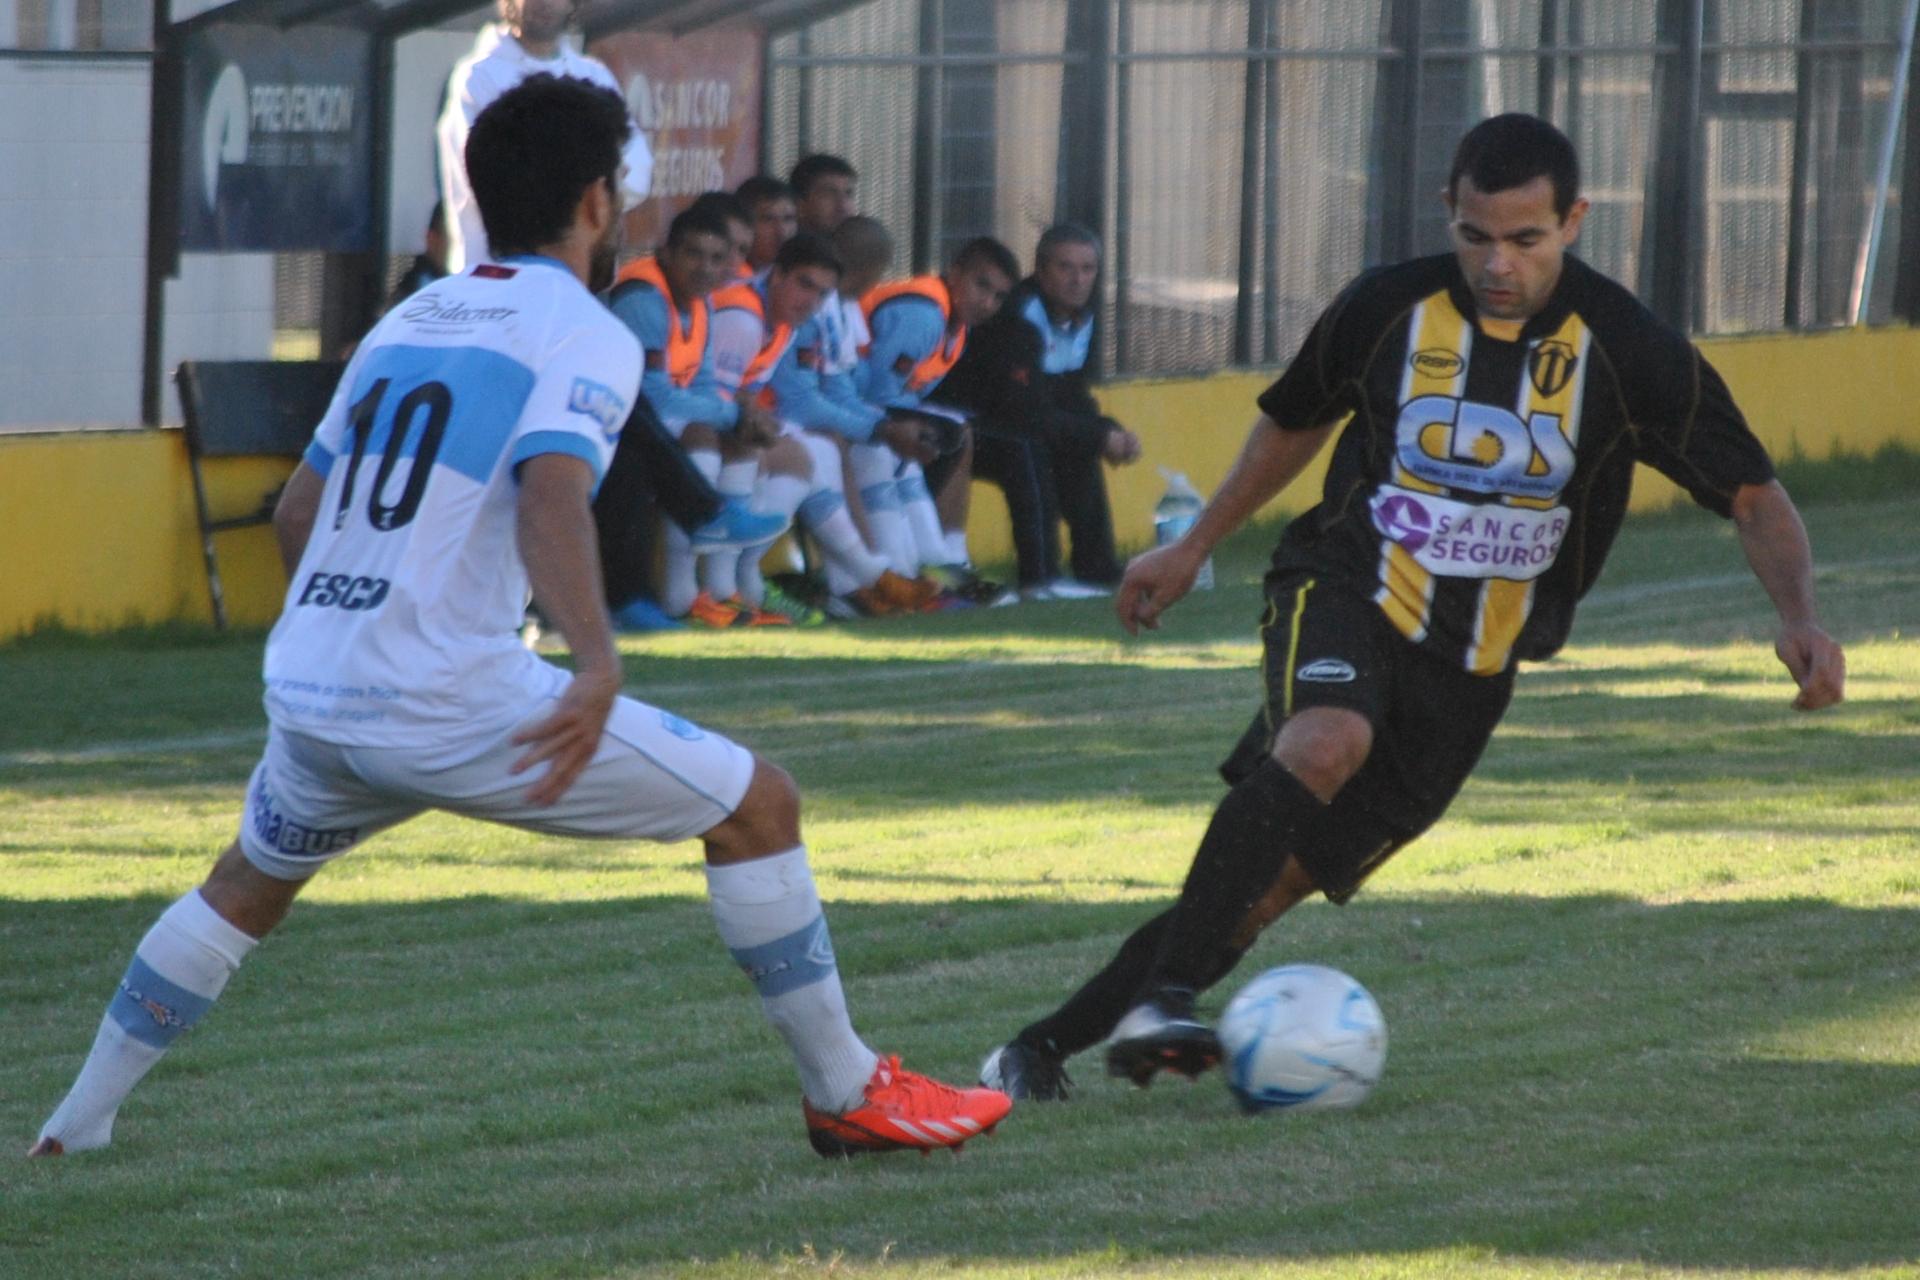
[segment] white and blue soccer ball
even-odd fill
[[[1244,1111],[1345,1109],[1358,1105],[1375,1087],[1384,1065],[1387,1041],[1383,1015],[1371,994],[1358,981],[1334,968],[1299,963],[1268,970],[1246,984],[1228,1004],[1217,1027],[1228,1086]]]

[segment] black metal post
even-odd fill
[[[1243,108],[1236,289],[1232,337],[1233,362],[1239,366],[1253,363],[1253,325],[1260,247],[1258,238],[1261,195],[1260,136],[1264,118],[1264,96],[1271,63],[1259,54],[1270,42],[1269,29],[1271,10],[1269,0],[1249,0],[1247,42],[1250,53],[1244,68]]]
[[[181,35],[171,20],[171,0],[154,0],[154,49],[150,79],[150,131],[146,258],[142,358],[141,421],[150,427],[161,424],[164,404],[164,331],[165,281],[179,273],[179,181],[184,110]]]
[[[1061,85],[1059,146],[1056,164],[1055,219],[1073,221],[1098,232],[1104,225],[1108,152],[1111,134],[1107,105],[1111,84],[1112,7],[1103,0],[1069,0]]]
[[[910,250],[913,270],[916,274],[938,269],[934,261],[935,217],[935,176],[938,169],[940,66],[929,62],[915,66],[915,114],[913,135],[912,176],[913,206]],[[920,0],[918,50],[923,57],[936,56],[940,49],[940,0]]]
[[[1117,131],[1115,144],[1113,263],[1114,294],[1113,331],[1114,372],[1125,372],[1129,366],[1126,346],[1129,326],[1131,263],[1130,227],[1131,143],[1130,123],[1131,63],[1116,62],[1112,70]],[[1132,0],[1113,0],[1116,11],[1115,48],[1120,55],[1132,52]]]
[[[1782,315],[1783,324],[1790,329],[1805,324],[1802,283],[1806,260],[1807,200],[1811,156],[1816,59],[1805,47],[1817,34],[1814,5],[1802,5],[1799,26],[1800,49],[1795,58],[1795,100],[1789,182],[1786,257]]]
[[[1703,0],[1661,0],[1656,13],[1656,40],[1676,50],[1659,56],[1655,74],[1652,153],[1642,235],[1640,292],[1652,311],[1682,330],[1692,325],[1698,253],[1698,137],[1700,121]]]
[[[1916,42],[1910,58],[1904,121],[1906,141],[1901,175],[1900,256],[1896,265],[1891,306],[1893,316],[1909,323],[1920,322],[1920,42]]]

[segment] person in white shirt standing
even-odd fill
[[[730,741],[659,708],[619,695],[624,677],[603,598],[590,499],[638,392],[643,351],[631,332],[588,291],[610,282],[619,241],[618,173],[629,121],[617,96],[577,80],[540,75],[505,93],[478,117],[465,151],[491,241],[502,257],[430,287],[387,315],[360,346],[275,512],[275,530],[292,581],[264,657],[269,743],[250,781],[239,832],[202,885],[169,906],[138,945],[73,1088],[46,1123],[29,1155],[51,1156],[108,1146],[121,1102],[168,1048],[210,1008],[244,958],[284,917],[309,878],[368,837],[431,809],[575,837],[704,841],[709,896],[718,930],[794,1055],[810,1142],[822,1155],[959,1145],[1003,1119],[1012,1103],[996,1090],[953,1090],[875,1054],[853,1030],[799,827],[798,794],[789,775]],[[523,649],[514,635],[530,589],[573,653],[571,674]]]
[[[441,194],[448,227],[447,270],[454,275],[479,262],[492,261],[485,230],[465,167],[465,144],[474,121],[487,105],[531,75],[543,73],[585,80],[621,95],[622,91],[611,71],[601,62],[569,46],[564,35],[576,12],[575,0],[498,0],[499,21],[482,27],[472,51],[456,63],[448,83],[446,101],[436,129]],[[623,150],[622,212],[644,200],[650,186],[652,158],[645,135],[628,117],[631,129]]]

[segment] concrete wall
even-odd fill
[[[183,440],[176,430],[0,436],[0,642],[48,622],[95,631],[135,623],[211,621]],[[1836,448],[1865,453],[1894,440],[1920,450],[1920,421],[1908,408],[1920,402],[1920,330],[1865,329],[1816,334],[1709,340],[1701,345],[1724,374],[1760,436],[1776,456],[1795,451],[1819,458]],[[1256,412],[1254,399],[1273,373],[1238,372],[1197,379],[1128,382],[1103,389],[1107,410],[1143,434],[1147,455],[1141,464],[1110,474],[1117,530],[1123,544],[1142,546],[1151,538],[1151,511],[1164,486],[1155,464],[1186,471],[1203,492],[1211,491],[1234,459]],[[263,625],[273,620],[284,586],[268,529],[222,534],[219,550],[230,611],[239,624]],[[258,459],[222,460],[209,467],[216,516],[247,512],[288,470],[287,464]],[[970,534],[976,558],[989,561],[1011,555],[1004,508],[993,487],[977,483]],[[1644,468],[1634,490],[1636,510],[1675,502],[1678,490]],[[1270,510],[1295,512],[1314,500],[1321,472],[1318,466]]]

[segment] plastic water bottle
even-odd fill
[[[1192,528],[1204,506],[1204,501],[1185,474],[1159,468],[1167,483],[1167,489],[1154,510],[1155,537],[1157,546],[1166,546],[1180,539]],[[1194,582],[1195,589],[1211,589],[1214,585],[1214,573],[1210,555],[1199,569]]]

